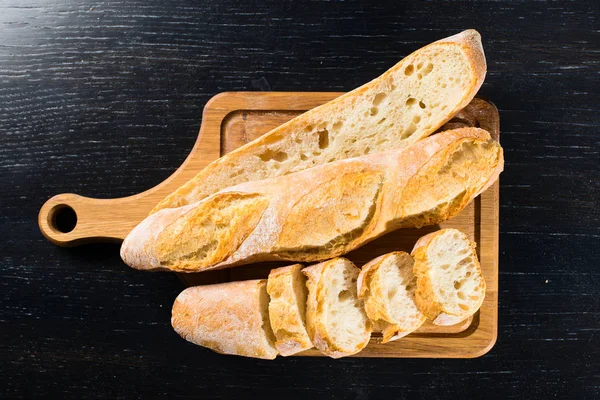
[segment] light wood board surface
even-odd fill
[[[342,93],[318,92],[225,92],[214,97],[205,106],[200,134],[189,156],[177,171],[162,183],[137,195],[116,199],[93,199],[69,193],[55,196],[46,202],[40,210],[38,222],[43,235],[58,246],[70,246],[99,241],[120,241],[141,221],[160,200],[190,179],[210,162],[296,116],[336,97]],[[451,227],[460,229],[477,242],[481,264],[487,284],[486,297],[480,311],[466,321],[450,327],[439,327],[427,323],[416,332],[402,339],[382,345],[380,335],[374,334],[370,343],[357,357],[444,357],[461,358],[476,357],[484,354],[495,344],[497,333],[498,254],[498,227],[499,185],[498,181],[456,217],[441,224],[417,229],[402,229],[384,236],[348,254],[348,258],[360,266],[379,255],[396,250],[410,251],[418,238],[437,229]],[[196,274],[179,274],[185,285],[205,284],[267,276],[269,270],[282,264],[267,263]],[[489,131],[496,138],[500,135],[497,109],[486,100],[474,99],[472,103],[444,127],[479,126]],[[73,230],[64,233],[59,221],[62,213],[70,208],[78,218]],[[310,350],[301,355],[316,356],[321,355],[316,351]]]

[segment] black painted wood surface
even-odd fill
[[[551,398],[600,399],[600,181],[599,132],[600,8],[597,1],[387,2],[309,2],[0,0],[0,147],[1,223],[0,397],[137,398],[384,398]],[[70,249],[57,248],[41,237],[36,224],[37,209],[52,195],[64,192],[107,198],[135,194],[160,182],[180,165],[195,140],[204,103],[214,94],[229,90],[340,91],[351,89],[371,79],[420,46],[472,26],[482,33],[488,61],[488,75],[480,94],[493,100],[500,110],[506,169],[501,178],[501,225],[499,341],[488,355],[474,360],[280,359],[272,362],[221,356],[183,341],[170,329],[170,306],[183,286],[173,274],[135,272],[120,262],[117,245],[91,245]]]

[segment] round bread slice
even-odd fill
[[[289,266],[275,269],[270,272],[267,284],[267,290],[270,297],[269,308],[269,316],[272,328],[276,338],[275,346],[282,356],[289,356],[313,347],[305,326],[305,317],[307,293],[306,278],[301,271],[303,267],[300,263]]]
[[[368,344],[372,329],[370,322],[364,311],[362,302],[357,297],[357,281],[360,270],[351,262],[344,258],[337,258],[305,268],[303,272],[308,278],[307,283],[308,291],[307,310],[306,314],[307,330],[314,346],[324,354],[333,358],[338,358],[358,353]]]
[[[415,261],[414,272],[417,278],[416,301],[417,305],[426,317],[432,320],[435,325],[453,325],[469,317],[479,309],[484,299],[486,286],[476,252],[476,245],[463,233],[456,229],[443,229],[427,235],[418,240],[412,252]]]
[[[275,338],[271,329],[268,314],[268,306],[269,298],[266,288],[267,284],[266,280],[251,280],[210,285],[191,287],[181,292],[174,302],[172,313],[172,325],[176,332],[185,339],[191,342],[211,349],[219,353],[266,359],[273,359],[277,356],[278,352],[274,345]]]
[[[357,280],[359,298],[364,301],[364,307],[367,315],[374,324],[376,330],[380,330],[383,335],[382,344],[405,336],[419,328],[425,321],[425,317],[418,308],[415,301],[416,278],[413,272],[414,259],[407,253],[399,251],[383,255],[364,265]]]

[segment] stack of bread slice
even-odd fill
[[[336,358],[357,354],[369,343],[372,331],[380,331],[383,336],[382,343],[399,339],[418,329],[428,317],[436,325],[451,325],[466,319],[478,310],[485,295],[485,281],[476,255],[474,243],[463,233],[455,229],[444,229],[428,235],[419,240],[412,253],[394,252],[381,256],[359,268],[350,261],[341,257],[304,268],[299,264],[272,270],[267,280],[255,280],[194,287],[184,290],[176,299],[172,313],[172,326],[186,340],[221,353],[268,359],[273,359],[278,354],[289,356],[314,347],[325,355]]]
[[[272,271],[267,279],[190,288],[181,293],[173,307],[173,327],[188,340],[219,352],[267,359],[295,354],[313,347],[334,358],[355,354],[366,346],[373,330],[382,332],[384,342],[396,340],[419,328],[426,317],[440,326],[462,320],[479,308],[486,290],[472,242],[459,233],[436,233],[419,241],[412,255],[398,251],[375,259],[360,270],[349,260],[339,257],[395,229],[436,224],[455,216],[497,179],[503,168],[503,149],[485,130],[474,127],[448,130],[433,134],[471,101],[485,79],[486,64],[479,34],[471,29],[420,48],[374,80],[334,100],[301,115],[215,161],[165,199],[126,238],[121,248],[121,257],[131,267],[142,270],[198,272],[266,261],[288,261],[314,265],[304,268],[300,263]]]

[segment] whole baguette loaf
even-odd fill
[[[496,180],[503,167],[503,152],[499,144],[491,139],[488,132],[477,128],[464,128],[442,132],[420,141],[410,147],[327,164],[285,176],[261,181],[249,182],[223,190],[199,202],[179,208],[162,210],[146,218],[126,238],[121,249],[121,257],[130,267],[146,270],[157,269],[190,272],[221,268],[261,261],[288,260],[302,262],[321,261],[344,254],[390,231],[404,227],[417,227],[441,222],[456,215],[476,196]]]
[[[422,48],[411,54],[376,79],[350,92],[299,116],[213,162],[156,206],[152,212],[162,209],[179,207],[196,202],[225,188],[245,182],[277,177],[330,162],[407,146],[433,133],[472,100],[483,82],[486,71],[486,63],[479,33],[474,30],[467,30],[456,35],[440,40]]]
[[[269,298],[266,288],[266,280],[251,280],[202,286],[190,287],[179,294],[174,303],[172,310],[172,325],[175,331],[185,339],[191,342],[211,349],[219,353],[266,359],[273,359],[277,356],[278,352],[274,345],[275,338],[271,330],[268,313]]]

